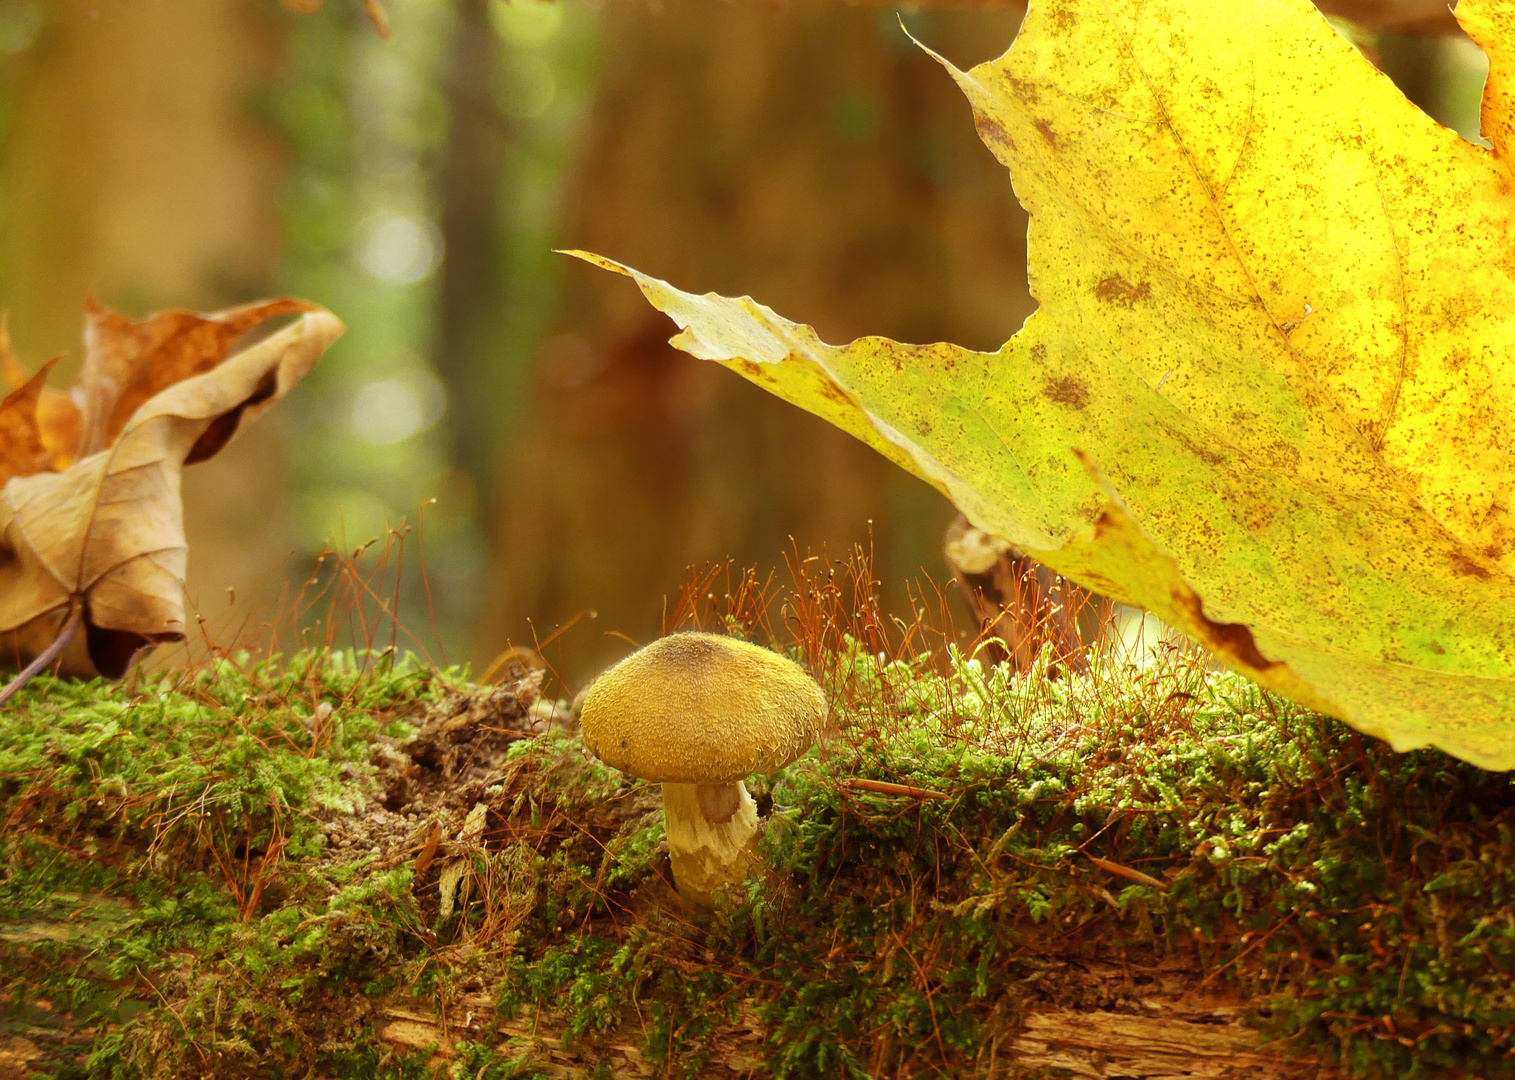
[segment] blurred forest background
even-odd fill
[[[281,292],[319,301],[347,320],[351,331],[293,397],[222,456],[185,472],[191,602],[220,646],[254,640],[330,544],[349,551],[392,526],[423,521],[427,594],[413,530],[399,587],[402,619],[433,658],[484,665],[510,643],[527,645],[592,609],[552,644],[548,657],[571,684],[658,631],[665,602],[693,566],[724,560],[782,570],[784,554],[873,544],[886,607],[904,607],[906,581],[924,572],[943,582],[942,532],[954,512],[940,496],[827,425],[665,345],[673,327],[625,281],[550,253],[559,246],[590,248],[693,290],[752,295],[837,342],[866,333],[995,349],[1028,316],[1023,215],[951,80],[904,36],[895,9],[819,0],[384,0],[393,38],[387,42],[351,0],[0,0],[0,294],[20,357],[31,367],[62,353],[58,383],[77,370],[85,294],[138,316],[162,307],[214,308]],[[1474,139],[1485,61],[1437,3],[1355,1],[1338,7],[1338,25],[1436,119]],[[911,33],[964,68],[1003,52],[1021,19],[1015,7],[905,10]]]

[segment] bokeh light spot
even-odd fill
[[[442,237],[436,225],[428,219],[414,215],[382,213],[367,218],[359,228],[358,259],[367,272],[382,282],[399,285],[410,284],[424,279],[437,269],[442,257]]]
[[[22,52],[34,45],[40,36],[44,23],[43,13],[34,0],[0,0],[0,54],[9,55]]]
[[[550,64],[542,56],[526,53],[511,57],[499,67],[492,85],[497,104],[506,115],[519,120],[530,120],[542,117],[550,109],[557,97],[557,81]]]
[[[563,23],[563,12],[559,3],[540,0],[519,0],[515,2],[497,1],[490,7],[490,20],[497,34],[510,44],[525,48],[540,47],[558,35]]]
[[[351,409],[351,424],[357,434],[376,445],[394,444],[430,429],[439,421],[445,409],[445,390],[437,377],[429,369],[419,368],[364,385],[354,396]]]

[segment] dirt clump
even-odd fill
[[[407,743],[388,737],[376,738],[371,762],[376,766],[376,791],[368,805],[351,814],[333,814],[326,823],[326,862],[344,863],[365,855],[375,859],[378,867],[393,865],[436,844],[436,835],[454,833],[488,788],[507,779],[507,757],[513,745],[568,722],[568,707],[542,697],[543,669],[513,661],[494,685],[446,689],[440,698],[419,708],[414,717],[405,717],[419,729]]]

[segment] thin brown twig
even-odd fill
[[[83,602],[76,596],[72,601],[70,611],[53,642],[29,664],[16,675],[0,692],[0,706],[4,705],[39,673],[55,662],[77,634],[83,623],[84,615]]]
[[[850,789],[929,800],[945,800],[951,797],[948,793],[898,783],[860,778],[849,778],[842,781],[842,786]]]
[[[444,644],[439,637],[434,601],[427,571],[424,543],[424,511],[426,507],[435,505],[437,500],[433,498],[421,504],[417,512],[418,519],[417,532],[419,571],[423,587],[433,638],[437,643],[442,668],[449,666]]]
[[[1098,868],[1113,875],[1166,892],[1168,888],[1167,884],[1157,878],[1121,864],[1085,853],[1087,858]]]

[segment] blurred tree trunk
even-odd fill
[[[23,65],[6,158],[8,198],[0,231],[3,295],[20,355],[32,368],[53,355],[67,354],[58,378],[71,377],[81,356],[82,304],[87,292],[138,317],[160,307],[214,308],[267,293],[278,253],[279,223],[275,197],[282,169],[277,144],[244,115],[245,99],[278,63],[279,26],[274,7],[251,0],[132,0],[125,4],[72,0],[47,6],[48,21],[37,44],[15,62]],[[184,497],[189,545],[189,598],[213,623],[226,615],[228,586],[244,597],[257,581],[274,574],[289,545],[279,509],[284,485],[277,442],[270,424],[255,425],[225,453],[185,472]]]
[[[779,6],[679,0],[658,5],[626,0],[606,12],[602,77],[585,150],[568,196],[564,242],[628,262],[686,288],[752,295],[837,342],[868,333],[997,349],[1031,310],[1024,259],[1024,221],[1005,172],[976,139],[971,112],[947,74],[905,38],[893,14],[823,2]],[[939,546],[952,510],[936,493],[836,429],[765,394],[718,366],[691,359],[665,345],[674,328],[624,280],[573,265],[562,331],[545,342],[535,367],[529,425],[506,468],[498,504],[498,576],[480,656],[533,639],[528,617],[542,637],[582,608],[598,610],[598,622],[578,625],[547,656],[573,682],[628,648],[611,631],[646,641],[658,632],[664,597],[676,593],[687,566],[732,556],[744,564],[778,565],[793,536],[800,548],[839,556],[874,530],[878,575],[897,606],[903,582],[924,566],[945,581]],[[986,59],[1010,44],[1017,13],[938,12],[911,20],[929,43],[963,63]]]
[[[459,465],[474,479],[486,511],[491,502],[499,419],[497,415],[502,298],[505,291],[505,200],[500,189],[511,135],[491,94],[491,81],[500,58],[499,41],[489,19],[490,0],[459,0],[444,81],[449,109],[449,131],[441,186],[442,226],[446,256],[440,304],[438,366],[449,390],[450,424]]]

